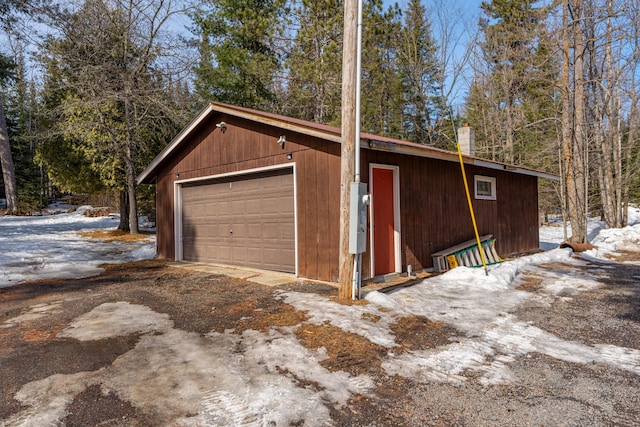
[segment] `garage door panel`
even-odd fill
[[[241,245],[242,244],[242,240],[245,240],[248,236],[247,229],[247,225],[245,224],[234,224],[231,229],[232,229],[233,233],[229,233],[232,234],[233,241],[235,241],[237,245]],[[236,220],[237,222],[237,217]]]
[[[293,175],[291,169],[266,173],[234,177],[224,182],[211,182],[194,185],[186,185],[182,188],[183,250],[183,259],[193,261],[215,262],[251,266],[284,271],[295,272],[295,228]]]
[[[289,228],[280,227],[279,230],[280,237],[282,240],[293,241],[295,238],[295,230],[293,230]],[[290,248],[288,249],[292,249],[294,248]]]
[[[188,260],[206,262],[212,262],[227,263],[231,261],[231,247],[223,241],[205,241],[207,240],[190,245],[184,244],[184,258]]]

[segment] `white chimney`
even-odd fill
[[[475,137],[474,130],[467,124],[469,123],[464,123],[462,127],[458,129],[458,141],[459,141],[462,154],[469,156],[475,156]]]

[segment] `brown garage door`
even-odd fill
[[[209,262],[247,266],[295,273],[295,231],[293,174],[291,168],[263,173],[239,176],[197,184],[183,185],[182,192],[182,213],[183,259],[189,261]]]

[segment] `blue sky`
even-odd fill
[[[464,6],[469,9],[479,9],[480,4],[483,0],[449,0],[444,3],[450,4],[454,6]],[[392,4],[397,3],[401,6],[405,5],[409,0],[383,0],[383,3],[388,6]],[[423,0],[423,4],[427,6],[433,2],[432,0]]]
[[[450,86],[451,92],[448,97],[455,110],[461,107],[467,95],[467,91],[472,75],[471,67],[467,64],[461,74],[455,71],[459,62],[463,59],[469,42],[477,39],[478,19],[481,13],[480,5],[483,0],[421,0],[428,10],[434,10],[430,15],[433,35],[437,43],[442,46],[445,39],[442,35],[442,29],[449,33],[449,46],[444,48],[453,53],[445,65],[446,85]],[[385,8],[397,2],[403,10],[406,6],[409,0],[383,0]],[[438,14],[434,12],[438,10],[442,11]]]

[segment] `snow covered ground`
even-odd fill
[[[330,372],[319,364],[325,357],[324,349],[310,350],[300,344],[293,333],[296,327],[276,328],[263,332],[249,330],[239,334],[231,330],[202,336],[175,328],[171,319],[146,307],[122,301],[104,304],[77,318],[59,335],[84,341],[139,333],[143,335],[137,347],[118,358],[113,365],[95,371],[53,376],[25,385],[15,397],[29,408],[13,416],[8,425],[35,425],[54,424],[64,416],[66,406],[86,387],[96,383],[140,407],[151,407],[168,415],[188,412],[189,417],[176,419],[172,425],[236,425],[253,422],[257,425],[285,425],[303,419],[306,425],[326,425],[329,414],[326,402],[344,404],[352,394],[365,394],[376,386],[368,375],[352,376],[343,372]],[[487,275],[480,269],[460,267],[416,285],[389,293],[372,292],[367,295],[368,304],[345,306],[318,295],[289,291],[280,293],[280,298],[298,310],[307,312],[307,323],[322,325],[329,324],[364,337],[374,343],[391,349],[397,346],[391,326],[404,316],[415,315],[446,323],[462,333],[455,342],[434,349],[405,352],[397,356],[389,351],[382,365],[387,374],[403,376],[419,382],[463,383],[469,379],[462,373],[475,372],[479,382],[485,385],[512,383],[516,380],[509,366],[515,359],[535,352],[560,360],[579,364],[600,363],[640,375],[640,350],[610,345],[586,345],[566,340],[512,315],[515,308],[530,298],[550,301],[600,286],[598,282],[586,275],[557,274],[538,265],[551,262],[577,263],[569,249],[557,249],[564,235],[560,225],[541,228],[541,246],[545,252],[490,266]],[[3,284],[62,274],[93,274],[97,263],[135,258],[141,253],[150,257],[152,243],[124,247],[116,244],[96,245],[77,236],[76,230],[115,226],[115,220],[107,218],[89,218],[76,213],[36,218],[0,218],[0,247],[6,249],[0,257]],[[640,251],[640,210],[633,208],[628,228],[606,231],[595,220],[589,225],[596,248],[581,256],[611,262],[606,256],[617,251]],[[533,271],[542,279],[542,293],[531,293],[516,289],[516,280],[524,271]],[[297,386],[297,380],[308,380],[320,385],[320,391]],[[45,397],[43,390],[56,390]],[[146,389],[154,389],[152,394],[141,393]],[[292,375],[282,375],[283,369]]]
[[[102,270],[96,266],[106,263],[114,263],[139,259],[153,258],[155,254],[155,237],[151,236],[147,241],[130,243],[94,241],[80,236],[78,232],[100,229],[117,228],[119,219],[115,217],[88,217],[83,214],[89,207],[81,207],[70,213],[64,213],[69,207],[52,206],[48,211],[51,215],[23,217],[19,216],[0,216],[0,287],[11,286],[21,282],[51,278],[71,278],[84,277],[99,274]]]

